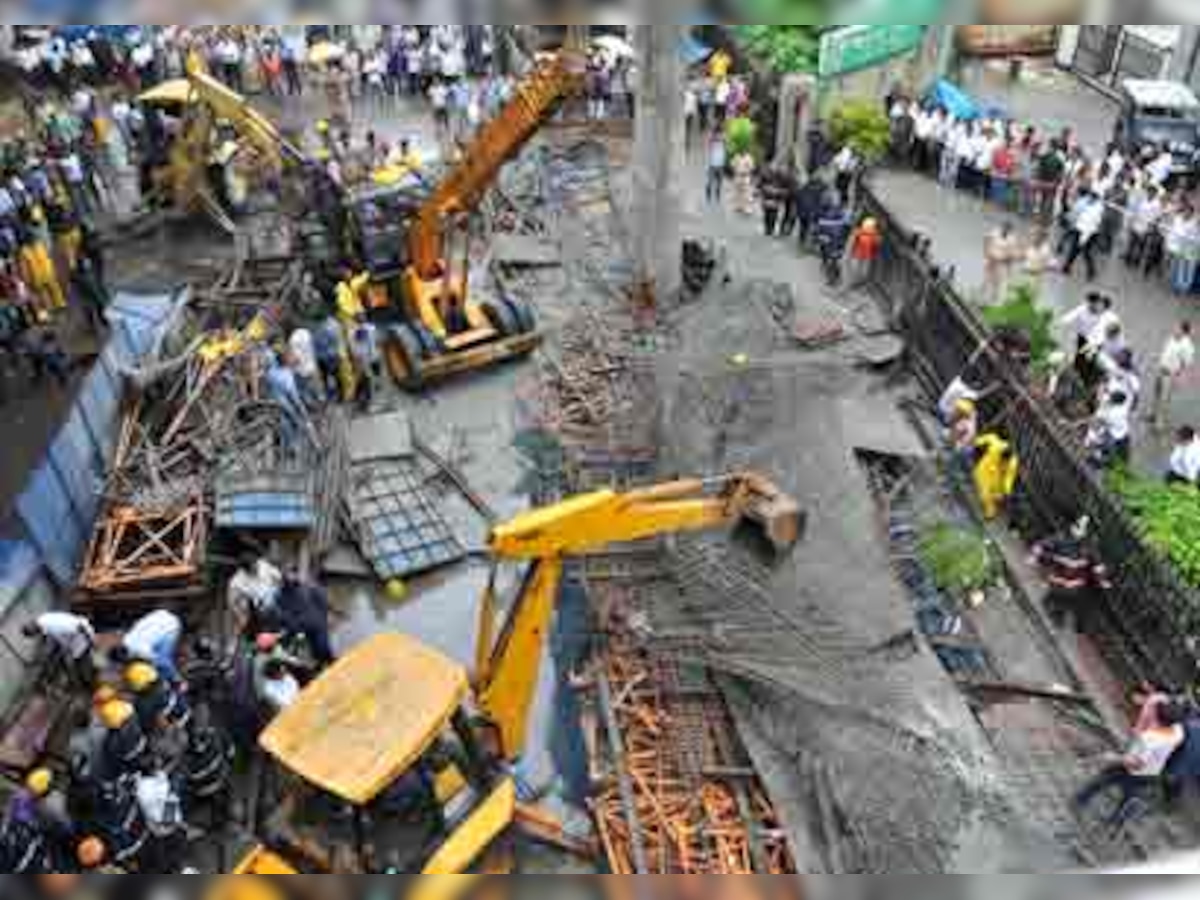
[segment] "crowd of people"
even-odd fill
[[[66,766],[33,768],[8,804],[0,830],[0,858],[5,872],[20,874],[88,872],[102,874],[187,872],[189,841],[228,822],[236,754],[252,752],[260,730],[299,697],[303,685],[334,661],[329,632],[328,601],[323,587],[285,574],[264,558],[246,553],[227,585],[238,641],[230,659],[204,638],[189,639],[182,619],[166,609],[149,613],[121,634],[101,635],[86,617],[67,612],[48,612],[27,623],[22,634],[39,648],[39,661],[55,689],[63,691],[72,712]]]
[[[66,97],[39,101],[31,111],[28,130],[8,141],[0,158],[0,364],[8,377],[19,376],[65,384],[72,368],[63,338],[69,306],[77,305],[98,337],[107,329],[105,314],[109,301],[104,254],[97,223],[113,205],[127,161],[125,135],[130,122],[115,123],[108,108],[101,110],[92,91],[81,87]]]
[[[1055,248],[1064,273],[1071,275],[1082,260],[1088,279],[1095,281],[1105,256],[1120,257],[1125,265],[1149,278],[1164,277],[1175,292],[1187,296],[1200,290],[1200,220],[1191,191],[1193,172],[1183,172],[1170,145],[1148,143],[1133,147],[1114,142],[1098,150],[1083,147],[1072,128],[1052,131],[1030,124],[998,118],[959,119],[941,105],[913,101],[896,92],[886,100],[891,121],[893,159],[938,179],[945,187],[975,194],[1039,225],[1033,244],[1043,249],[1055,225],[1061,232]]]

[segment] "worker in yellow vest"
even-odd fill
[[[975,443],[978,456],[974,472],[975,485],[983,510],[984,518],[990,521],[996,519],[1015,490],[1019,474],[1019,460],[1014,447],[997,433],[987,433],[979,437]]]
[[[370,285],[371,277],[369,273],[365,272],[355,275],[348,269],[343,272],[343,277],[335,289],[337,316],[342,328],[341,357],[339,365],[339,379],[341,386],[343,400],[347,402],[358,396],[360,377],[348,348],[352,347],[354,331],[360,319],[366,312],[365,295]]]
[[[30,289],[34,297],[34,306],[39,319],[43,320],[52,313],[65,309],[67,305],[64,293],[55,268],[54,262],[47,245],[33,229],[28,229],[23,236],[18,254],[19,273]],[[40,209],[33,214],[40,215]]]

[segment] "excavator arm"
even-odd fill
[[[250,105],[246,99],[206,73],[194,70],[188,74],[183,126],[171,149],[169,159],[169,180],[175,206],[182,210],[202,208],[228,230],[233,230],[232,223],[212,195],[208,182],[207,168],[213,135],[219,123],[227,123],[262,156],[264,170],[281,170],[287,165],[304,163],[305,155],[287,140],[273,123]]]
[[[532,562],[521,591],[498,638],[496,634],[497,603],[494,586],[489,585],[481,608],[476,663],[476,692],[481,710],[498,729],[504,758],[515,759],[524,749],[529,714],[538,679],[545,640],[557,603],[565,559],[602,550],[609,546],[669,534],[702,531],[747,522],[759,529],[776,553],[788,550],[800,539],[805,521],[796,502],[761,475],[746,473],[711,482],[686,480],[624,494],[603,491],[570,499],[556,506],[532,511],[496,528],[490,538],[490,551],[497,561]]]
[[[475,139],[465,150],[461,161],[440,183],[420,211],[409,233],[410,257],[416,274],[422,281],[433,281],[443,276],[447,224],[457,215],[474,209],[504,166],[536,132],[561,100],[581,85],[583,59],[576,52],[564,51],[550,61],[540,63],[517,88],[514,95],[497,116],[484,125]]]
[[[275,165],[298,164],[305,162],[305,155],[287,140],[271,120],[253,108],[247,100],[210,75],[200,72],[192,72],[188,77],[191,89],[193,106],[203,107],[207,112],[210,129],[216,121],[226,121],[263,156]]]

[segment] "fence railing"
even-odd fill
[[[973,384],[997,386],[982,404],[981,417],[1004,429],[1015,442],[1022,461],[1022,480],[1014,510],[1018,526],[1031,540],[1059,532],[1086,515],[1091,519],[1094,538],[1114,575],[1114,587],[1106,596],[1101,614],[1115,639],[1102,643],[1126,678],[1180,688],[1191,686],[1197,677],[1197,657],[1192,639],[1200,626],[1200,596],[1181,581],[1169,564],[1144,543],[1127,511],[1086,463],[1083,447],[1052,406],[1037,394],[987,343],[989,331],[977,313],[914,247],[912,236],[864,183],[860,195],[864,210],[883,224],[887,238],[877,274],[906,337],[914,367],[927,388],[936,396],[970,365]]]

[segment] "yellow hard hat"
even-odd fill
[[[402,579],[396,578],[388,581],[385,587],[387,598],[392,602],[398,603],[404,601],[408,595],[408,587]]]
[[[872,217],[870,217],[863,221],[863,228],[869,232],[878,232],[880,227],[878,220]]]
[[[130,665],[125,669],[124,676],[126,684],[136,693],[142,693],[158,681],[158,673],[152,665],[144,662],[138,662]]]
[[[331,158],[330,152],[327,148],[321,147],[316,152],[315,157],[318,162],[328,162]]]
[[[83,869],[94,869],[104,863],[107,857],[107,849],[103,840],[93,835],[82,840],[77,849],[77,860]]]
[[[42,767],[31,772],[27,777],[25,781],[25,786],[31,794],[38,798],[45,797],[49,792],[53,783],[53,775],[50,770]]]
[[[105,705],[100,712],[100,718],[103,725],[110,730],[116,730],[121,728],[132,719],[135,713],[134,709],[129,703],[119,700],[114,700]]]
[[[962,399],[955,404],[954,411],[960,415],[970,415],[976,412],[976,405],[972,400]]]
[[[110,685],[101,685],[95,692],[93,696],[92,702],[94,709],[101,709],[106,705],[111,702],[118,699],[118,694],[115,688]]]
[[[318,133],[328,133],[330,130],[330,124],[326,119],[317,120],[316,129]]]

